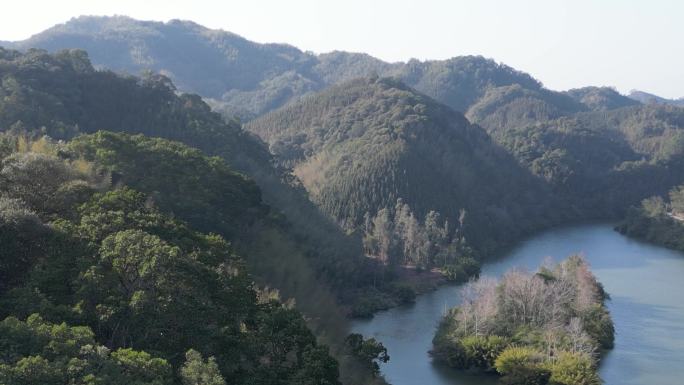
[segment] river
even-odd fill
[[[601,364],[600,373],[606,385],[684,385],[684,254],[630,239],[614,231],[609,224],[594,224],[554,229],[528,239],[499,259],[483,266],[483,275],[498,276],[513,266],[535,270],[548,255],[557,261],[577,252],[584,255],[591,264],[593,271],[612,298],[608,303],[616,328],[615,348],[605,356]],[[419,296],[415,303],[379,313],[373,319],[353,321],[353,331],[379,340],[387,347],[391,358],[389,363],[382,365],[383,376],[393,385],[487,385],[496,383],[496,376],[487,377],[468,375],[432,362],[428,354],[435,329],[445,309],[458,305],[458,286],[445,286],[433,292]]]

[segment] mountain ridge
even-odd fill
[[[82,16],[39,33],[26,40],[11,43],[12,48],[25,49],[32,47],[42,48],[52,52],[66,48],[82,48],[88,51],[94,64],[115,70],[135,74],[147,69],[168,75],[182,91],[198,93],[209,100],[213,107],[228,116],[238,116],[245,120],[250,120],[307,94],[319,91],[336,83],[375,74],[385,77],[396,77],[413,88],[465,114],[490,88],[518,84],[533,91],[539,91],[544,86],[531,76],[506,65],[480,56],[460,56],[444,60],[409,60],[405,62],[388,63],[365,53],[334,51],[315,55],[288,44],[274,43],[256,43],[231,32],[210,29],[190,21],[172,20],[167,22],[143,21],[121,16],[115,17]],[[546,90],[558,94],[563,92]]]
[[[684,97],[676,99],[670,99],[662,97],[646,92],[638,90],[632,90],[627,96],[632,99],[640,102],[646,104],[654,103],[659,104],[668,104],[678,106],[684,106]]]

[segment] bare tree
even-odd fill
[[[494,326],[493,323],[498,311],[497,290],[497,281],[493,278],[485,276],[476,281],[473,286],[477,300],[474,304],[474,323],[475,335],[479,335],[481,333],[488,334]]]
[[[596,349],[592,340],[584,330],[581,319],[577,317],[570,318],[570,320],[565,329],[570,342],[570,351],[574,353],[583,353],[593,355]]]

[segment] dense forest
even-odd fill
[[[14,289],[16,312],[8,305],[6,314],[23,322],[35,312],[49,323],[91,327],[99,344],[107,348],[131,347],[131,341],[108,341],[96,321],[67,314],[87,304],[74,296],[87,266],[49,267],[60,288],[36,288],[27,280],[53,258],[90,258],[102,247],[100,243],[111,235],[112,241],[120,231],[151,231],[144,226],[179,226],[194,232],[162,236],[173,229],[160,229],[159,240],[131,232],[143,245],[131,245],[135,251],[160,244],[162,251],[174,254],[199,252],[205,247],[208,253],[219,253],[223,243],[229,252],[246,256],[243,262],[254,275],[244,274],[245,286],[257,293],[251,282],[279,289],[284,299],[294,298],[299,309],[307,314],[307,323],[321,339],[331,344],[342,363],[342,372],[359,379],[372,375],[371,367],[348,352],[344,340],[345,309],[337,304],[356,302],[366,286],[378,291],[386,288],[389,302],[396,295],[388,287],[375,285],[370,275],[376,271],[371,261],[362,257],[359,239],[358,251],[340,244],[356,244],[321,215],[305,216],[318,211],[270,162],[266,149],[233,123],[226,123],[195,95],[177,95],[165,77],[131,78],[94,70],[82,51],[66,51],[53,56],[41,51],[18,52],[2,50],[0,64],[2,79],[0,117],[5,135],[2,140],[3,184],[7,197],[2,207],[8,210],[8,225],[29,226],[30,231],[3,232],[3,240],[20,243],[14,248],[3,248],[3,276]],[[300,220],[305,217],[315,229],[304,237],[305,228],[294,229],[289,217],[266,203],[262,189],[251,178],[234,170],[242,166],[269,188],[282,192],[280,199],[300,199]],[[48,243],[42,251],[32,234],[47,231],[58,224],[70,227],[59,230],[70,237],[78,236],[87,247],[81,256],[62,255],[65,250],[77,252],[73,245],[60,249]],[[94,226],[120,226],[109,229],[79,229],[83,206],[95,192],[105,193],[87,216]],[[100,131],[87,137],[80,134],[101,129],[175,138],[202,147],[223,157],[211,157],[180,143],[157,138]],[[306,337],[315,342],[296,310],[288,308]],[[169,310],[169,317],[197,313],[181,307]],[[164,359],[186,353],[179,346],[160,355]],[[208,277],[194,276],[185,277],[190,286],[192,279],[213,285]],[[236,292],[232,299],[248,301],[250,293]],[[50,304],[56,294],[39,290],[59,290],[61,303]],[[92,316],[108,309],[95,302]],[[203,269],[217,269],[219,257]],[[197,235],[189,226],[214,235]],[[182,348],[201,350],[202,346],[185,344]],[[100,86],[111,90],[105,94],[96,92]],[[280,374],[275,377],[288,382],[291,378]],[[12,366],[22,359],[18,356],[11,358]],[[146,254],[144,259],[156,259],[156,254]],[[277,350],[290,357],[287,347]],[[207,246],[195,243],[207,237]],[[197,266],[188,273],[201,274]],[[108,214],[110,202],[116,215]],[[171,274],[176,267],[162,269]],[[167,283],[177,278],[163,277]],[[15,218],[18,212],[29,216]],[[40,219],[32,229],[34,217]]]
[[[636,204],[648,196],[666,193],[671,187],[684,182],[683,165],[684,143],[681,138],[684,133],[684,110],[676,107],[657,105],[627,107],[609,111],[588,112],[512,129],[490,130],[492,136],[507,149],[534,174],[546,180],[557,196],[572,204],[573,209],[586,218],[612,218],[621,217],[629,206]]]
[[[591,272],[586,261],[577,255],[556,264],[547,263],[534,274],[518,270],[508,271],[499,281],[485,276],[469,282],[461,292],[461,305],[449,311],[440,324],[434,340],[433,357],[455,368],[493,371],[501,375],[501,384],[518,385],[551,384],[558,385],[600,385],[601,381],[597,373],[598,361],[603,350],[613,348],[614,330],[611,318],[605,306],[608,296]]]
[[[79,156],[85,136],[73,147],[54,144],[45,139],[32,142],[22,137],[3,136],[4,150],[8,152],[2,160],[0,210],[2,242],[0,301],[2,305],[0,379],[5,384],[123,383],[129,381],[142,384],[199,383],[192,379],[210,377],[212,384],[338,383],[338,366],[326,347],[318,345],[298,311],[280,301],[275,293],[255,287],[242,259],[222,236],[197,232],[186,223],[163,212],[157,206],[157,199],[124,185],[113,187],[112,174],[100,173],[100,166]],[[106,153],[107,149],[95,147],[90,149]]]
[[[182,141],[224,159],[232,167],[250,176],[260,187],[260,198],[251,182],[231,177],[251,191],[235,195],[225,178],[226,171],[217,169],[215,160],[199,161],[200,156],[187,150],[165,151],[153,141],[134,143],[108,136],[101,137],[100,144],[111,147],[111,153],[103,160],[117,174],[127,170],[129,178],[148,194],[170,193],[164,200],[175,205],[167,207],[204,230],[220,233],[238,245],[267,283],[279,287],[284,295],[297,297],[301,306],[307,306],[313,286],[323,297],[328,291],[317,282],[321,278],[342,298],[353,303],[359,289],[364,287],[364,271],[374,272],[372,263],[363,258],[360,239],[345,235],[337,226],[318,211],[294,179],[272,165],[268,149],[233,122],[226,123],[195,95],[175,95],[173,86],[165,77],[151,76],[144,78],[123,77],[110,72],[94,70],[83,51],[65,51],[55,55],[35,50],[24,53],[3,50],[0,65],[3,74],[2,99],[0,103],[0,124],[8,130],[16,132],[40,132],[56,139],[68,139],[82,132],[93,132],[100,129],[157,136]],[[252,234],[232,235],[241,227],[251,223]],[[235,201],[225,200],[222,193],[234,195]],[[321,309],[320,304],[312,301],[311,310]],[[232,225],[223,215],[235,216]],[[87,156],[100,157],[104,154],[92,153]],[[105,95],[100,89],[110,90]],[[271,224],[263,225],[265,218]]]
[[[364,78],[338,85],[248,123],[246,127],[267,142],[277,161],[284,166],[292,168],[309,192],[312,200],[343,227],[352,231],[361,227],[367,214],[374,218],[384,208],[394,207],[398,198],[409,205],[417,217],[423,218],[431,211],[439,212],[448,223],[457,224],[464,209],[468,213],[462,236],[479,251],[491,251],[515,239],[527,231],[554,223],[564,213],[550,208],[559,206],[544,184],[532,176],[501,148],[493,142],[483,129],[469,123],[461,114],[411,89],[402,83],[390,78]]]

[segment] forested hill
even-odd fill
[[[607,111],[593,111],[505,130],[492,131],[493,137],[506,148],[535,174],[547,180],[557,195],[566,201],[585,218],[608,218],[621,216],[630,205],[636,205],[643,199],[653,195],[663,195],[671,188],[684,182],[684,109],[665,105],[639,105]]]
[[[642,104],[639,101],[621,94],[615,90],[609,87],[583,87],[585,88],[572,89],[566,92],[570,96],[574,99],[580,102],[592,110],[612,110],[618,108]]]
[[[307,253],[321,260],[343,264],[361,255],[360,248],[354,249],[355,242],[344,235],[310,203],[303,191],[281,171],[273,168],[268,150],[258,139],[245,132],[234,122],[226,122],[209,108],[197,95],[183,94],[177,97],[173,84],[164,76],[152,75],[144,78],[126,77],[107,71],[94,71],[85,52],[73,50],[50,55],[43,51],[33,50],[25,54],[14,51],[0,50],[3,79],[2,91],[5,96],[0,103],[0,123],[5,129],[26,130],[41,130],[55,139],[69,138],[81,132],[93,132],[97,130],[146,134],[180,141],[200,149],[211,155],[221,156],[234,168],[247,174],[259,184],[265,201],[275,209],[275,213],[284,213],[296,226],[290,227],[295,236],[310,246]]]
[[[174,217],[169,210],[184,216],[183,206],[202,204],[193,200],[178,202],[168,195],[169,187],[148,195],[123,184],[128,182],[140,189],[164,183],[160,174],[141,184],[127,168],[115,168],[127,178],[113,184],[113,169],[109,169],[117,156],[130,157],[131,151],[119,153],[122,148],[103,145],[104,133],[89,137],[80,136],[78,143],[56,143],[44,137],[34,140],[24,134],[1,133],[0,138],[0,334],[0,383],[22,385],[84,383],[111,385],[126,383],[166,385],[196,383],[198,378],[210,378],[213,384],[273,384],[271,378],[279,378],[281,384],[338,383],[338,366],[325,347],[318,344],[298,311],[281,303],[275,294],[255,287],[242,259],[221,235],[196,232],[189,223]],[[232,193],[249,207],[259,200],[253,186],[216,159],[211,160],[180,144],[110,133],[110,140],[147,147],[149,158],[156,148],[158,161],[185,157],[193,159],[203,178],[212,172],[227,179],[214,181],[224,188],[214,193]],[[174,180],[187,179],[180,173]]]
[[[560,210],[553,211],[554,199],[543,184],[522,168],[480,128],[469,123],[464,116],[395,80],[387,78],[364,78],[338,85],[248,123],[246,128],[265,140],[279,162],[294,169],[315,202],[326,212],[351,229],[361,227],[366,213],[374,216],[380,209],[393,207],[398,199],[409,205],[419,219],[433,209],[455,227],[463,210],[468,214],[464,225],[467,239],[480,250],[489,250],[514,239],[522,233],[554,222]]]
[[[365,54],[338,51],[316,55],[285,44],[258,44],[229,32],[208,29],[192,22],[175,20],[166,23],[134,20],[126,17],[79,17],[40,33],[24,41],[11,43],[17,49],[40,48],[55,52],[62,49],[79,48],[87,50],[95,64],[112,70],[137,74],[146,69],[165,74],[183,91],[195,92],[211,100],[213,106],[228,116],[238,116],[249,119],[275,109],[308,93],[319,91],[331,85],[359,77],[375,75],[396,77],[409,86],[458,111],[465,113],[483,98],[489,102],[498,95],[506,94],[506,104],[510,103],[513,95],[507,87],[520,87],[528,97],[538,100],[535,115],[526,115],[513,105],[506,114],[523,115],[528,121],[533,118],[554,118],[583,109],[595,108],[597,104],[604,108],[613,108],[616,104],[602,91],[583,96],[584,102],[577,101],[573,104],[572,97],[542,88],[541,83],[528,74],[479,56],[466,56],[434,61],[411,60],[405,63],[387,63]]]
[[[362,256],[360,240],[345,235],[309,201],[303,189],[272,165],[270,155],[261,142],[232,122],[226,123],[195,95],[176,95],[172,83],[162,76],[149,76],[145,78],[124,77],[111,72],[94,70],[83,51],[65,51],[52,56],[38,49],[25,53],[0,49],[0,95],[0,129],[16,136],[27,135],[32,138],[48,135],[55,139],[70,140],[77,135],[101,130],[161,137],[184,142],[221,158],[209,158],[198,151],[179,144],[142,137],[119,136],[106,132],[78,141],[78,156],[95,163],[111,176],[111,185],[130,185],[146,195],[167,214],[188,222],[196,228],[225,236],[245,258],[258,283],[280,289],[285,298],[296,297],[298,308],[305,312],[317,333],[327,332],[326,340],[339,342],[339,335],[331,335],[344,329],[344,312],[336,306],[339,300],[352,305],[361,289],[372,283],[363,272],[372,265]]]

